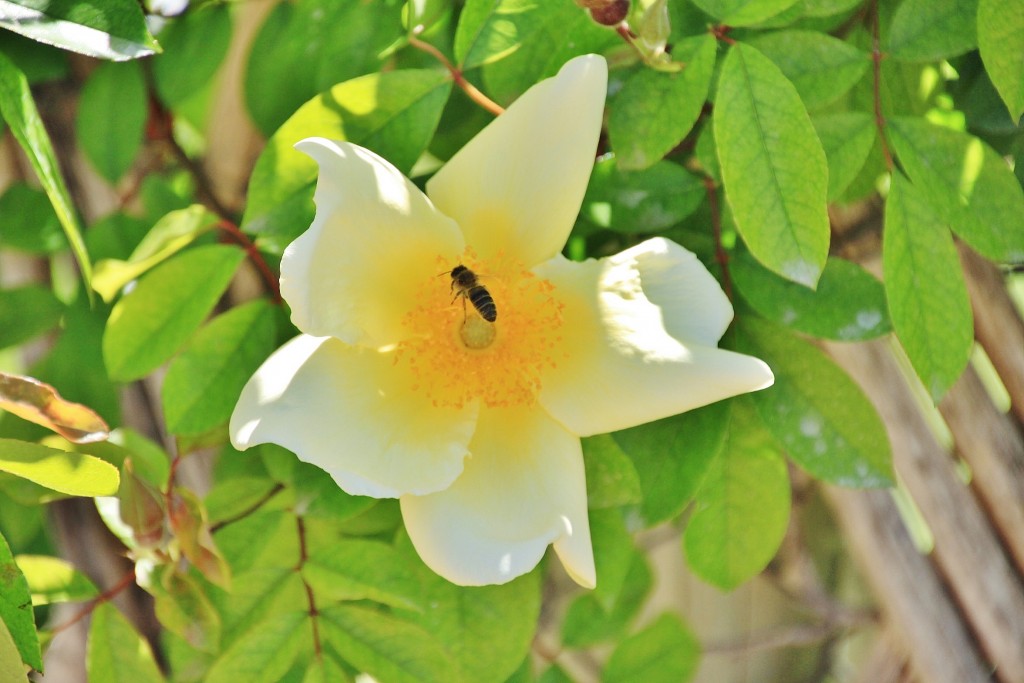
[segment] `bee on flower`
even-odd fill
[[[580,437],[627,428],[771,385],[773,374],[760,359],[716,348],[734,313],[719,284],[692,253],[666,239],[654,238],[608,258],[573,263],[560,254],[576,219],[594,163],[607,85],[605,59],[591,54],[570,60],[557,75],[533,86],[462,149],[426,185],[426,195],[385,160],[358,145],[319,138],[304,139],[296,147],[320,163],[315,220],[285,251],[281,265],[281,291],[302,334],[277,350],[246,384],[230,422],[231,439],[238,449],[273,441],[327,471],[348,494],[398,498],[408,533],[421,558],[437,573],[462,586],[504,583],[533,569],[551,544],[570,576],[586,588],[596,585]],[[472,311],[452,302],[452,293],[470,303]],[[447,268],[452,281],[436,277]]]

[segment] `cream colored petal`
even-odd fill
[[[287,247],[281,262],[281,291],[292,310],[292,320],[302,332],[315,336],[333,336],[351,344],[379,347],[404,338],[401,322],[424,282],[453,266],[465,247],[457,226],[435,208],[425,196],[391,164],[370,151],[346,142],[312,138],[299,142],[295,147],[319,162],[320,174],[315,195],[317,213],[310,228]]]
[[[436,408],[423,395],[410,390],[413,381],[401,364],[395,365],[392,355],[351,346],[335,339],[300,335],[277,350],[245,385],[228,426],[232,443],[238,450],[269,441],[289,449],[301,459],[327,471],[344,491],[354,495],[396,497],[409,493],[423,494],[444,489],[460,474],[477,418],[477,406],[460,409]]]
[[[448,489],[425,496],[403,496],[400,500],[406,527],[421,559],[437,573],[458,585],[481,585],[505,583],[533,569],[551,542],[570,575],[583,586],[593,587],[596,581],[587,513],[585,479],[580,441],[537,407],[523,408],[482,409],[463,474]]]
[[[554,283],[556,296],[565,304],[562,347],[557,353],[557,366],[543,378],[540,402],[572,432],[584,436],[618,430],[689,410],[732,396],[772,385],[772,371],[760,359],[716,348],[716,344],[732,316],[731,307],[712,276],[688,250],[658,237],[608,259],[575,264],[560,257],[538,267],[536,273]]]
[[[427,184],[427,193],[441,211],[458,222],[470,246],[485,260],[501,251],[529,266],[545,261],[561,251],[578,214],[593,165],[600,131],[608,71],[603,57],[589,54],[569,61],[556,76],[534,85],[454,156]]]

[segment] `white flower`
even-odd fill
[[[244,388],[229,428],[237,449],[273,441],[328,472],[343,490],[356,495],[400,498],[405,525],[420,556],[432,569],[458,585],[502,584],[534,568],[550,543],[571,576],[584,587],[596,585],[580,437],[626,428],[770,385],[774,377],[762,360],[716,348],[733,315],[731,306],[718,284],[693,254],[666,239],[654,238],[612,257],[576,264],[559,255],[577,216],[594,161],[608,75],[603,58],[590,55],[570,60],[556,76],[535,85],[448,162],[428,183],[426,196],[384,159],[356,145],[317,138],[301,141],[296,147],[318,161],[317,214],[310,228],[287,248],[282,261],[282,292],[302,333],[272,355]],[[448,272],[461,263],[471,269],[494,302],[497,318],[489,324],[459,292]]]

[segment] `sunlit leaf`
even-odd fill
[[[828,201],[834,201],[839,199],[864,167],[876,138],[876,133],[873,119],[870,114],[859,112],[846,112],[830,115],[817,116],[812,121],[826,155],[829,170]]]
[[[1012,119],[1018,120],[1024,112],[1024,78],[1021,73],[1021,66],[1024,62],[1024,5],[1000,0],[978,0],[977,27],[978,46],[988,74],[1006,105]]]
[[[517,50],[520,46],[523,38],[517,26],[515,15],[537,9],[537,5],[529,0],[467,0],[460,15],[454,41],[455,62],[464,70],[469,70],[490,62],[499,60]]]
[[[100,603],[92,613],[86,661],[86,668],[90,680],[114,683],[158,683],[165,680],[156,664],[149,644],[114,606],[108,603]]]
[[[582,439],[587,489],[587,503],[592,510],[640,503],[643,499],[639,477],[634,464],[610,435],[599,435]]]
[[[31,594],[26,579],[17,565],[5,538],[0,534],[0,617],[16,647],[19,655],[19,663],[23,661],[38,671],[42,670],[43,666],[33,613]]]
[[[205,679],[205,683],[238,683],[243,680],[249,683],[273,683],[280,681],[286,671],[291,667],[301,643],[310,637],[309,615],[304,611],[296,610],[274,615],[270,618],[252,622],[250,628],[229,647],[212,665]]]
[[[0,408],[25,419],[48,428],[74,443],[87,443],[104,440],[108,437],[109,429],[100,416],[86,406],[63,399],[53,387],[34,379],[0,372]]]
[[[786,30],[757,35],[749,42],[777,65],[784,75],[790,80],[808,109],[815,109],[835,101],[859,81],[870,65],[870,56],[847,42],[820,32],[801,30]]]
[[[94,584],[83,574],[74,568],[72,564],[61,558],[39,555],[18,555],[14,559],[24,575],[31,593],[33,605],[40,605],[87,600],[99,594]]]
[[[371,600],[385,604],[419,610],[421,587],[408,565],[391,546],[379,542],[355,539],[345,539],[314,551],[302,569],[303,574],[316,593],[332,601],[353,600]]]
[[[37,444],[9,439],[0,439],[0,470],[22,477],[52,490],[75,496],[110,496],[117,490],[119,479],[117,469],[105,461],[88,455],[60,450]]]

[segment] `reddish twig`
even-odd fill
[[[408,39],[410,45],[432,56],[444,65],[451,75],[453,80],[466,94],[472,100],[489,112],[497,116],[504,112],[504,108],[499,105],[489,98],[465,78],[461,70],[449,61],[443,53],[432,45],[415,37],[418,33],[422,31],[422,27],[416,27]]]
[[[319,613],[312,588],[306,580],[299,575],[306,593],[308,605],[308,612],[311,622],[313,641],[314,655],[319,660],[322,655],[322,646],[319,632],[318,617]],[[300,573],[308,559],[308,554],[305,525],[302,516],[296,515],[297,528],[299,544],[300,558],[294,570]]]
[[[89,601],[82,610],[77,613],[67,621],[57,626],[52,630],[52,634],[56,634],[67,629],[82,619],[89,615],[101,604],[110,601],[129,586],[136,579],[134,564],[131,569],[113,586]]]
[[[271,293],[273,303],[277,304],[282,301],[278,279],[274,274],[256,247],[255,243],[247,236],[232,222],[223,218],[216,226],[230,235],[244,250],[250,260],[260,273]]]
[[[733,27],[725,24],[720,24],[711,27],[709,29],[712,36],[717,40],[724,42],[729,45],[733,45],[737,42],[728,36]]]
[[[881,62],[885,55],[880,51],[879,28],[879,20],[876,2],[872,2],[870,11],[872,24],[871,28],[872,34],[873,100],[875,123],[887,169],[891,171],[895,166],[885,133],[885,121],[882,111],[880,91],[881,73]]]
[[[715,256],[722,272],[723,289],[729,300],[733,301],[733,293],[731,279],[728,266],[728,254],[722,245],[721,234],[721,218],[716,185],[712,179],[705,176],[702,181],[708,196],[711,214],[713,238],[715,245]]]

